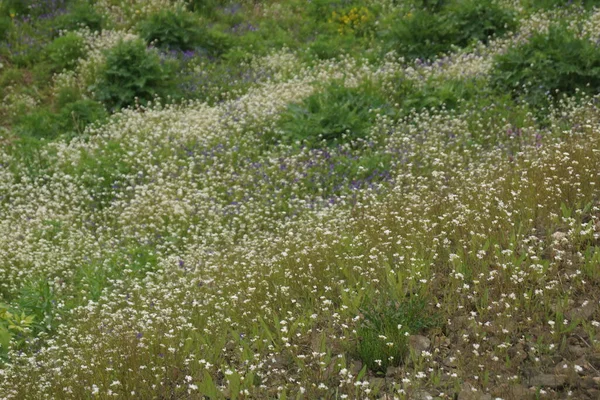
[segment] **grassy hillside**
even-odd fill
[[[514,0],[290,0],[286,1],[214,0],[1,0],[0,5],[0,399],[530,399],[600,399],[600,1]]]

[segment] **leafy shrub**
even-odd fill
[[[92,31],[100,31],[104,24],[104,17],[96,11],[96,10],[89,2],[84,0],[73,4],[67,11],[67,13],[61,16],[56,19],[56,26],[58,30],[70,31],[85,27],[89,28]]]
[[[6,40],[12,27],[12,21],[10,17],[6,16],[0,15],[0,40]]]
[[[216,13],[218,8],[224,6],[229,0],[187,0],[188,6],[191,10],[199,13],[207,17],[213,17]]]
[[[515,96],[524,98],[528,103],[534,106],[542,106],[547,104],[549,96],[554,96],[558,94],[572,95],[579,91],[586,93],[597,93],[600,88],[600,50],[599,46],[584,38],[578,38],[566,29],[559,27],[552,27],[548,34],[539,33],[535,35],[525,44],[511,49],[505,54],[497,56],[491,78],[492,85],[500,91],[504,92],[509,91]]]
[[[356,45],[356,40],[353,36],[347,35],[320,35],[309,45],[306,53],[304,54],[321,59],[331,59],[339,56],[342,54],[349,54],[353,45]]]
[[[449,50],[451,45],[452,27],[447,19],[440,15],[431,13],[423,10],[417,10],[404,16],[397,16],[398,23],[392,26],[386,38],[392,49],[398,51],[399,54],[409,59],[423,58],[427,59]]]
[[[377,300],[372,300],[362,307],[361,311],[365,318],[357,331],[358,339],[356,354],[371,371],[385,373],[388,367],[400,365],[408,353],[408,348],[407,344],[408,338],[407,334],[415,334],[435,325],[436,321],[435,316],[425,313],[426,303],[423,298],[413,297],[400,301],[390,299],[391,295]]]
[[[432,79],[420,84],[399,74],[384,91],[390,100],[398,110],[398,116],[403,117],[409,115],[413,110],[418,111],[425,109],[436,109],[440,108],[453,109],[459,108],[462,103],[471,99],[485,91],[485,82],[478,80],[464,80],[442,79],[444,80]]]
[[[29,327],[33,324],[35,316],[27,315],[22,312],[20,314],[13,311],[6,305],[0,303],[0,360],[5,357],[10,346],[11,341],[16,341],[18,343],[29,336]]]
[[[59,116],[60,126],[64,133],[72,132],[78,134],[82,133],[85,127],[95,122],[104,120],[109,116],[102,104],[92,100],[79,100],[66,104],[60,111]]]
[[[226,52],[231,46],[231,42],[230,37],[226,34],[217,30],[213,29],[206,29],[198,44],[201,51],[205,53],[211,57],[216,57],[220,56]]]
[[[138,27],[141,36],[145,39],[148,44],[152,43],[164,49],[172,50],[185,51],[200,49],[210,56],[218,56],[224,53],[230,47],[230,43],[228,35],[213,29],[208,29],[202,25],[199,17],[192,13],[182,10],[166,10],[152,15],[146,20],[140,23]]]
[[[307,5],[307,12],[311,19],[318,21],[323,22],[327,21],[330,16],[332,16],[332,12],[336,10],[339,6],[340,2],[337,0],[311,0]]]
[[[57,38],[50,43],[46,48],[46,53],[49,60],[52,65],[53,72],[59,72],[65,69],[73,69],[76,65],[78,59],[84,56],[85,50],[84,46],[85,42],[83,38],[73,33],[69,33]]]
[[[149,43],[155,43],[160,47],[178,50],[191,50],[199,44],[203,32],[199,25],[198,17],[192,13],[181,10],[165,10],[152,15],[146,20],[140,23],[139,28],[140,35]]]
[[[450,3],[445,10],[453,27],[453,33],[452,44],[456,45],[460,47],[465,47],[473,42],[479,42],[488,43],[488,37],[495,36],[500,36],[516,27],[515,15],[506,8],[499,5],[494,1],[469,0]]]
[[[16,117],[15,126],[14,130],[20,135],[28,137],[52,139],[58,137],[61,133],[56,114],[48,109],[40,108],[30,113]]]
[[[15,131],[22,136],[37,138],[53,139],[66,134],[78,134],[82,132],[86,126],[94,122],[104,120],[108,115],[102,104],[91,100],[77,100],[63,106],[57,113],[47,108],[39,108],[32,112],[17,117],[15,123]]]
[[[4,13],[19,16],[29,15],[34,17],[55,12],[64,7],[66,0],[43,1],[33,0],[3,0],[0,4],[0,8]]]
[[[169,94],[170,84],[170,68],[162,64],[156,51],[147,49],[145,43],[141,40],[132,40],[130,41],[122,41],[107,52],[105,65],[99,73],[99,77],[93,88],[96,99],[102,102],[109,108],[114,110],[134,104],[136,98],[143,104],[152,100],[156,96],[164,96]]]
[[[465,47],[474,42],[487,42],[489,36],[499,36],[515,27],[515,21],[511,12],[490,0],[484,1],[469,0],[456,2],[447,5],[438,12],[432,12],[421,9],[402,16],[395,15],[399,23],[394,24],[386,35],[389,46],[401,55],[411,59],[429,59],[451,50],[453,46]]]
[[[413,0],[413,2],[416,7],[420,9],[424,9],[432,12],[436,12],[441,10],[448,2],[448,0]]]
[[[365,137],[375,118],[375,110],[382,112],[391,112],[391,109],[383,97],[370,87],[366,86],[351,88],[346,87],[339,83],[333,83],[324,90],[308,97],[300,104],[290,104],[280,120],[284,141],[293,142],[298,141],[311,146],[317,146],[323,141],[331,144],[349,142],[357,138]]]

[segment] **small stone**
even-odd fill
[[[586,354],[586,349],[580,346],[568,346],[568,354],[574,358],[579,358]]]
[[[417,400],[433,400],[434,398],[431,394],[425,391],[416,391],[418,392],[413,393],[411,397],[412,399]]]
[[[480,391],[476,390],[473,386],[466,382],[462,387],[458,395],[457,400],[491,400],[491,394],[485,394]]]
[[[600,377],[582,377],[580,381],[579,382],[580,387],[584,388],[585,389],[593,389],[600,390]]]
[[[540,387],[539,386],[551,388],[559,388],[565,385],[567,381],[567,376],[565,375],[543,374],[532,377],[530,381],[530,386]]]
[[[522,343],[517,343],[517,344],[508,349],[508,354],[512,362],[514,362],[518,364],[522,362],[526,359],[527,359],[528,355]]]
[[[536,399],[535,392],[522,385],[517,384],[513,385],[506,384],[502,384],[497,388],[493,391],[495,397],[506,399],[516,399],[523,400]]]
[[[520,385],[516,385],[518,386],[514,386],[509,389],[509,393],[513,398],[518,399],[527,399],[536,398],[535,393],[534,393],[524,386]]]
[[[565,313],[565,317],[570,320],[574,321],[583,320],[587,320],[593,315],[597,308],[597,303],[592,301],[588,301],[579,307],[570,310]]]
[[[467,327],[469,324],[469,320],[467,316],[460,316],[453,318],[448,325],[448,329],[452,332],[456,332]]]
[[[400,368],[396,367],[391,367],[391,366],[387,368],[386,373],[386,377],[392,377],[398,374],[400,370]]]
[[[354,376],[358,375],[363,368],[363,364],[362,362],[357,360],[358,361],[353,361],[351,362],[349,370],[352,375]]]
[[[420,355],[424,351],[429,350],[431,343],[430,339],[424,336],[418,335],[411,335],[408,339],[408,343],[409,347],[415,354]]]

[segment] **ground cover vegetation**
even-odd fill
[[[1,0],[0,5],[0,399],[538,399],[600,399],[600,5],[599,1],[513,0],[298,0],[276,1],[226,0]]]

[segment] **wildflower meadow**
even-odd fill
[[[0,399],[303,399],[452,400],[600,399],[600,0],[0,0]]]

